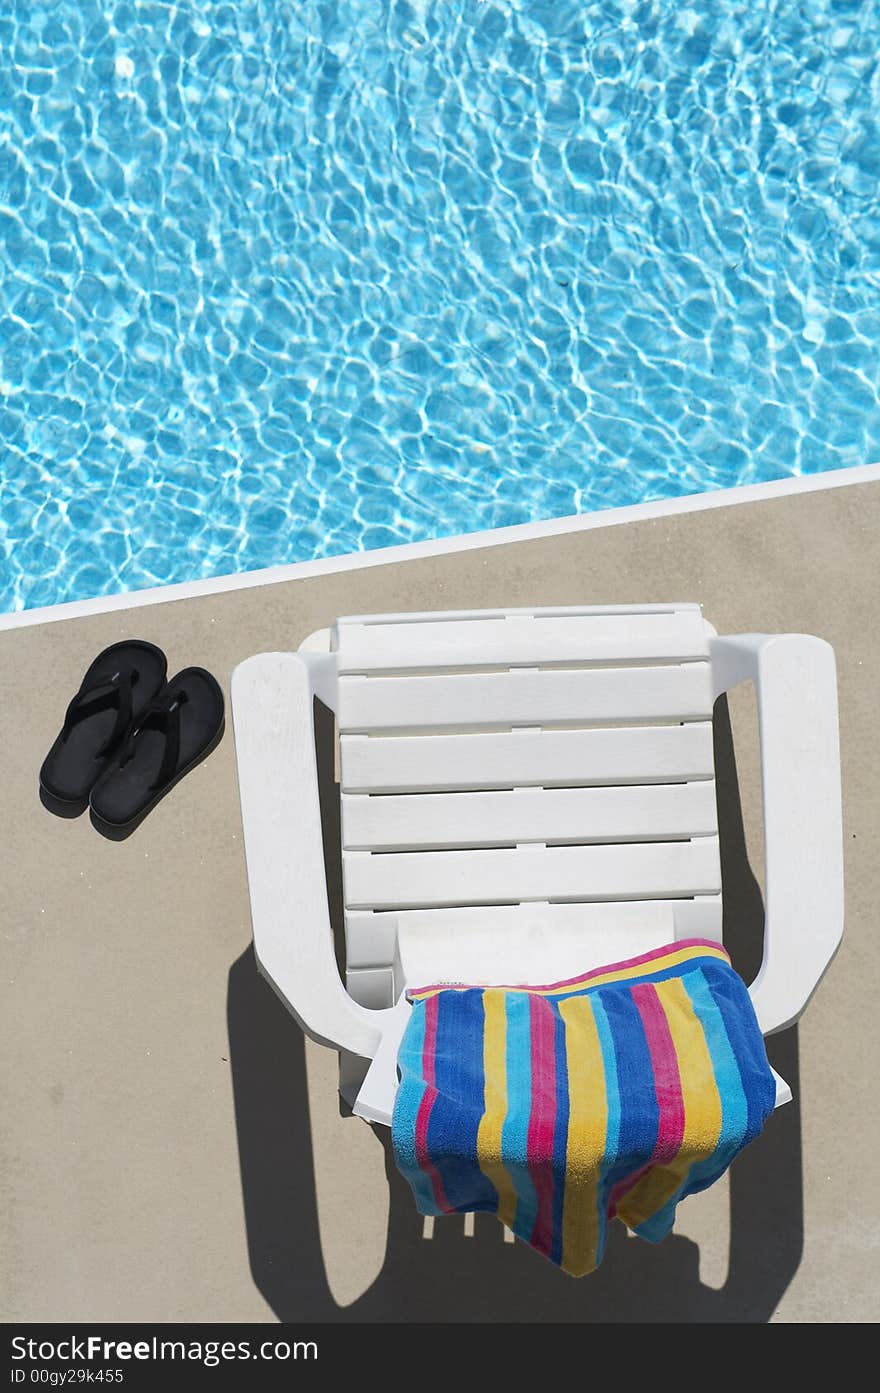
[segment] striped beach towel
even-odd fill
[[[397,1165],[412,1187],[419,1212],[434,1216],[472,1211],[493,1213],[521,1239],[573,1276],[591,1272],[602,1260],[609,1220],[616,1216],[641,1237],[657,1243],[671,1230],[678,1201],[718,1180],[741,1149],[760,1132],[775,1103],[775,1084],[748,992],[719,943],[692,938],[546,987],[431,986],[408,993],[413,1009],[398,1054],[400,1081],[391,1128]]]

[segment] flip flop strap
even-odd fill
[[[65,716],[62,732],[64,740],[68,737],[72,729],[83,720],[115,706],[117,714],[112,730],[95,754],[95,758],[100,758],[107,754],[118,741],[132,720],[132,690],[136,675],[131,670],[122,680],[122,674],[116,674],[107,681],[76,693],[69,704]]]
[[[129,734],[120,759],[120,764],[125,764],[132,757],[137,737],[147,724],[161,728],[165,736],[165,743],[161,763],[156,776],[150,785],[151,789],[159,788],[171,779],[177,770],[180,747],[180,700],[176,697],[169,705],[157,702],[150,703],[143,711]]]
[[[166,723],[166,742],[162,760],[159,771],[152,785],[153,789],[161,787],[172,778],[176,771],[179,757],[180,741],[180,703],[176,696],[171,705],[165,709]]]

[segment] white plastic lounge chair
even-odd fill
[[[842,839],[836,679],[833,649],[819,638],[801,635],[717,637],[696,604],[384,615],[346,618],[307,639],[297,653],[263,653],[240,664],[232,679],[234,724],[256,956],[261,969],[309,1036],[341,1052],[340,1088],[360,1117],[389,1124],[397,1085],[396,1054],[408,1012],[403,987],[445,980],[487,983],[548,983],[688,936],[722,938],[722,903],[711,717],[714,698],[745,679],[755,681],[759,717],[765,849],[765,930],[763,964],[750,992],[764,1034],[782,1029],[799,1018],[841,941],[843,918]],[[314,733],[315,697],[336,713],[339,735],[347,985],[338,974],[328,910]],[[777,1105],[792,1096],[779,1078]]]

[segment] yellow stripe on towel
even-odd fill
[[[509,1227],[513,1226],[517,1202],[516,1192],[507,1169],[502,1160],[502,1131],[507,1112],[506,999],[503,991],[487,989],[483,994],[484,1020],[484,1112],[479,1125],[477,1139],[477,1157],[481,1171],[494,1186],[498,1194],[498,1218]]]
[[[569,1116],[566,1161],[566,1180],[563,1213],[563,1246],[562,1267],[572,1275],[584,1275],[596,1267],[599,1231],[597,1193],[606,1139],[608,1108],[602,1050],[590,998],[568,998],[559,1003],[559,1011],[564,1023],[569,1093]]]

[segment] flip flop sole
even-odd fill
[[[140,824],[181,780],[209,756],[221,741],[225,732],[225,715],[221,721],[220,727],[207,745],[176,773],[172,780],[162,787],[148,803],[126,822],[116,822],[100,814],[93,806],[90,810],[90,816],[92,823],[98,831],[112,839],[119,840],[135,831]]]

